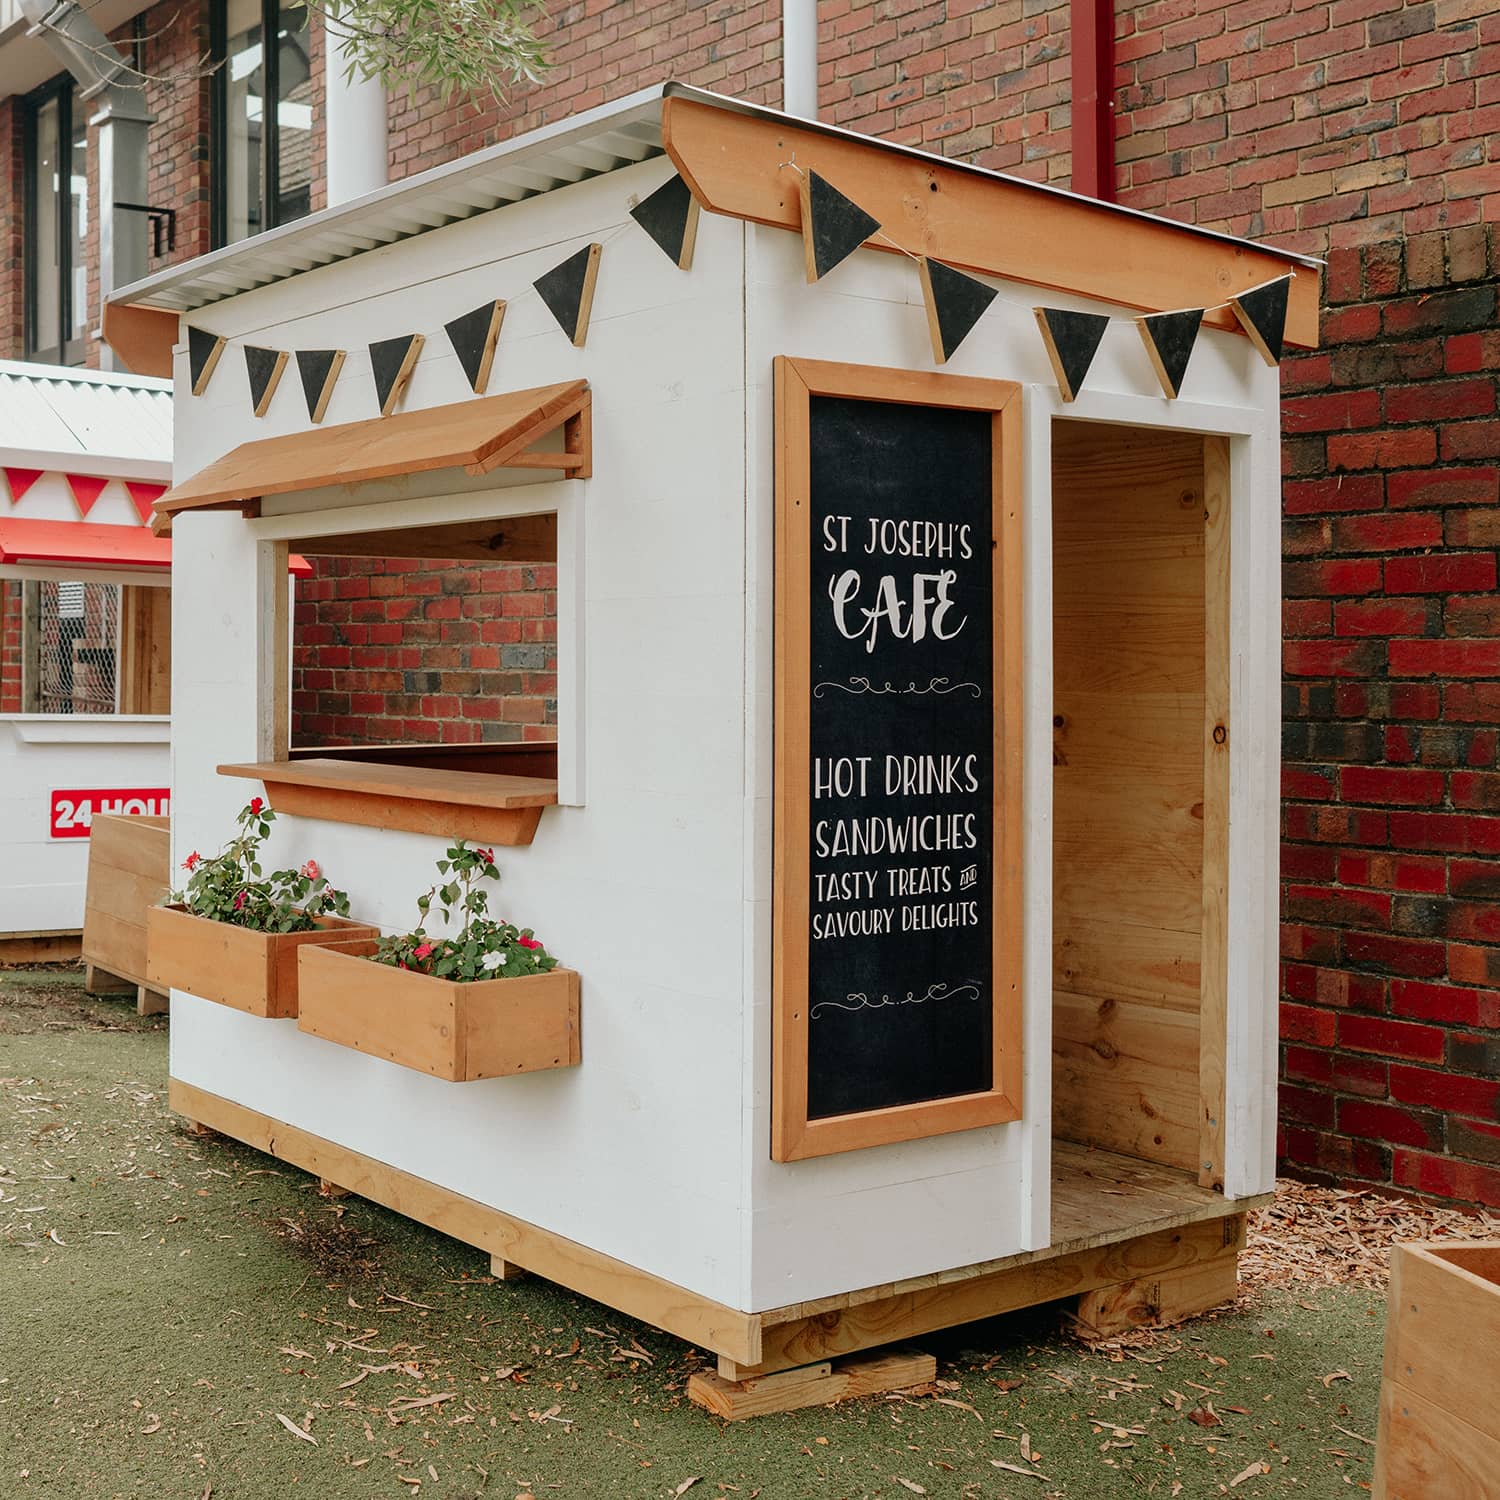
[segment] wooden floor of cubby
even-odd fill
[[[720,1304],[597,1251],[229,1100],[173,1079],[169,1101],[177,1113],[489,1253],[507,1268],[532,1272],[711,1351],[719,1357],[713,1410],[734,1399],[725,1386],[747,1387],[757,1412],[768,1410],[767,1392],[803,1394],[797,1405],[871,1390],[882,1367],[863,1358],[851,1368],[847,1357],[908,1342],[930,1332],[1061,1299],[1077,1299],[1080,1320],[1100,1336],[1149,1322],[1174,1321],[1231,1299],[1247,1212],[1269,1201],[1269,1195],[1230,1201],[1198,1185],[1188,1173],[1064,1142],[1055,1142],[1051,1192],[1054,1244],[1041,1249],[754,1313]],[[909,1386],[915,1366],[897,1361],[884,1372]],[[765,1377],[799,1371],[804,1375],[772,1384]]]

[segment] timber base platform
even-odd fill
[[[877,1361],[836,1362],[934,1331],[1059,1299],[1075,1298],[1080,1331],[1097,1339],[1194,1315],[1233,1299],[1247,1211],[1270,1201],[1270,1195],[1227,1201],[1183,1172],[1061,1141],[1054,1142],[1051,1247],[751,1314],[728,1307],[546,1230],[174,1078],[169,1093],[170,1107],[197,1126],[210,1128],[488,1253],[506,1279],[527,1270],[715,1353],[717,1374],[698,1381],[695,1400],[729,1418],[913,1386],[933,1377],[907,1355],[884,1352]]]

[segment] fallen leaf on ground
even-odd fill
[[[1033,1469],[1026,1469],[1003,1460],[990,1459],[991,1465],[1003,1471],[1027,1477],[1046,1481],[1049,1477]]]
[[[674,1496],[680,1496],[693,1486],[700,1482],[702,1476],[690,1476],[677,1485],[672,1492]]]
[[[923,1495],[927,1494],[926,1488],[914,1482],[898,1476],[891,1476],[894,1481],[905,1488],[910,1492]]]
[[[1330,1388],[1333,1382],[1340,1380],[1352,1381],[1352,1376],[1346,1371],[1341,1368],[1321,1377],[1321,1382],[1325,1389]]]
[[[315,1446],[318,1446],[317,1439],[282,1413],[275,1413],[277,1420],[294,1436]]]
[[[1197,1425],[1204,1428],[1211,1428],[1222,1425],[1222,1420],[1214,1410],[1211,1404],[1205,1403],[1188,1413],[1189,1419]]]
[[[1230,1482],[1230,1489],[1236,1487],[1250,1478],[1257,1477],[1270,1472],[1270,1466],[1258,1460],[1249,1465]]]

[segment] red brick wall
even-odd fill
[[[22,711],[23,698],[21,642],[22,626],[22,585],[14,580],[0,580],[0,713],[18,713]]]
[[[1329,351],[1293,362],[1285,376],[1285,672],[1283,911],[1283,1150],[1293,1167],[1341,1179],[1361,1178],[1446,1197],[1500,1203],[1500,833],[1500,616],[1495,549],[1500,543],[1500,424],[1496,404],[1500,226],[1475,225],[1332,253],[1327,282]]]
[[[319,558],[315,576],[297,581],[293,636],[293,745],[501,742],[554,739],[556,719],[556,570],[554,565],[454,565],[424,560]]]
[[[23,260],[23,214],[24,192],[21,112],[18,100],[0,100],[0,357],[19,357],[24,347]]]
[[[832,123],[1030,178],[1066,184],[1071,167],[1069,0],[935,0],[886,0],[875,6],[864,0],[820,0],[819,17],[819,95],[821,116]]]
[[[1118,0],[1116,34],[1117,183],[1122,203],[1327,257],[1322,348],[1285,363],[1286,741],[1283,1028],[1283,1159],[1296,1170],[1466,1200],[1500,1203],[1500,780],[1500,610],[1495,591],[1500,524],[1496,225],[1500,215],[1500,17],[1491,0]],[[1068,5],[1062,0],[1010,4],[832,1],[820,6],[822,103],[831,120],[1066,186],[1070,169]]]
[[[389,106],[391,178],[395,180],[553,121],[587,110],[657,81],[672,78],[761,103],[781,103],[781,6],[768,0],[726,0],[713,6],[681,0],[573,0],[548,9],[538,28],[553,66],[539,86],[510,89],[505,105],[485,94],[443,103],[434,89],[393,90]]]

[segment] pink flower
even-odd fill
[[[247,899],[247,891],[242,889],[236,896],[233,903],[233,906],[236,911],[243,909]]]
[[[476,851],[477,856],[487,865],[492,865],[494,862],[494,853],[493,849],[481,849]]]
[[[256,797],[251,799],[249,806],[249,810],[252,815],[258,815],[262,810],[264,806],[263,798]]]
[[[195,850],[184,860],[182,868],[191,873],[201,861],[201,855]]]
[[[315,860],[309,859],[301,868],[300,873],[303,877],[309,880],[314,880],[318,879],[320,872],[319,866]]]
[[[425,942],[413,950],[413,957],[417,959],[425,959],[430,956],[433,951],[433,944],[430,942]]]
[[[534,950],[539,949],[544,945],[538,940],[523,935],[518,938],[519,945],[529,950]]]

